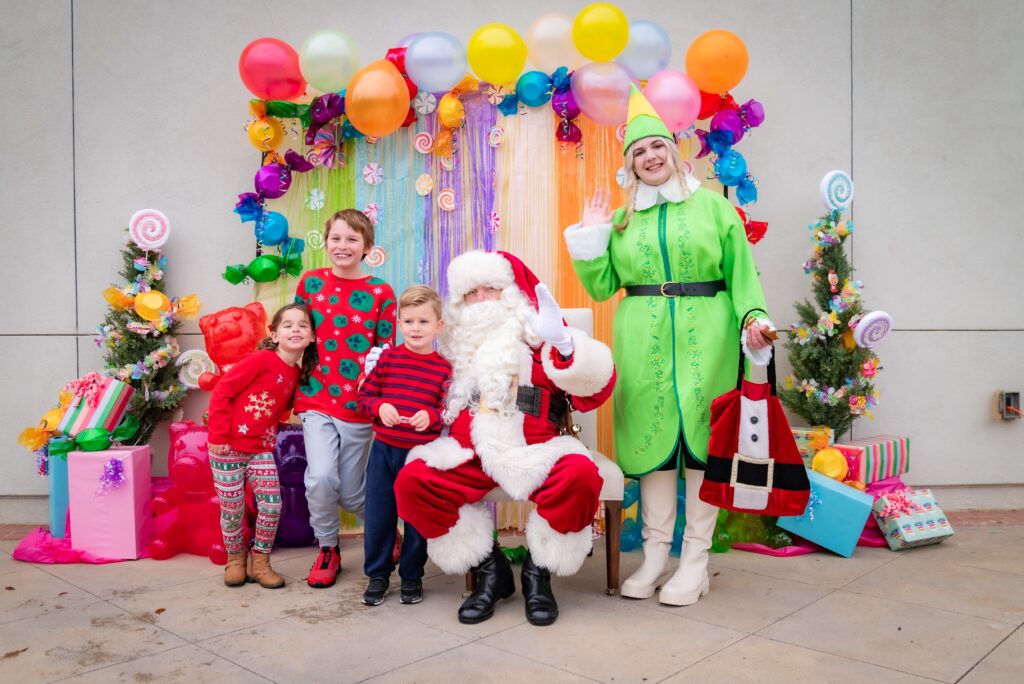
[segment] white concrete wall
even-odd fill
[[[674,39],[673,67],[681,68],[687,44],[704,30],[725,26],[743,37],[751,51],[751,69],[735,95],[765,102],[768,121],[742,145],[763,197],[752,214],[771,223],[767,239],[755,250],[774,319],[782,326],[793,321],[792,302],[810,291],[800,266],[809,249],[806,227],[821,211],[816,187],[824,171],[850,168],[856,182],[854,258],[869,306],[893,312],[899,329],[878,349],[885,366],[876,421],[857,424],[856,434],[901,433],[913,438],[914,483],[1024,483],[1023,420],[1004,425],[992,417],[996,390],[1024,388],[1024,285],[1021,180],[1024,45],[1017,38],[1024,25],[1020,0],[957,1],[805,0],[702,2],[620,1],[629,17],[657,19]],[[201,294],[207,312],[243,301],[245,295],[219,279],[222,264],[247,260],[252,248],[230,210],[236,194],[247,187],[257,161],[243,134],[248,95],[237,75],[237,56],[248,41],[271,34],[298,46],[313,29],[333,25],[352,34],[366,63],[412,30],[446,30],[465,40],[477,26],[490,21],[507,22],[522,32],[544,11],[576,12],[584,3],[523,0],[512,3],[379,1],[240,2],[91,0],[1,0],[0,10],[0,83],[6,123],[0,149],[0,261],[5,295],[0,304],[0,355],[8,388],[0,399],[1,495],[43,493],[29,455],[14,444],[18,431],[38,419],[63,381],[100,365],[91,335],[106,308],[99,292],[116,277],[120,229],[135,209],[156,206],[170,215],[175,234],[168,246],[170,291]],[[188,324],[184,347],[198,346],[194,324]]]

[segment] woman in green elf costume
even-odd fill
[[[614,394],[615,457],[627,476],[640,478],[645,562],[622,586],[623,597],[650,598],[660,585],[659,602],[669,605],[691,605],[709,591],[707,560],[718,509],[698,499],[708,453],[711,401],[735,386],[740,349],[758,366],[769,362],[773,324],[768,320],[758,274],[741,221],[731,203],[722,195],[702,187],[686,170],[672,135],[636,86],[632,88],[624,145],[627,203],[612,214],[607,193],[599,190],[586,202],[582,222],[565,230],[566,243],[579,279],[595,301],[610,299],[621,287],[627,295],[618,306],[613,329],[613,348],[618,376]],[[686,522],[678,571],[662,586],[660,580],[666,570],[676,514],[677,477],[685,476]]]

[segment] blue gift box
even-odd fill
[[[872,496],[808,469],[811,491],[808,505],[802,515],[779,517],[777,523],[779,527],[845,557],[851,557],[871,512],[874,500]]]
[[[68,463],[66,458],[48,456],[47,472],[49,481],[50,494],[49,498],[50,530],[51,535],[56,538],[64,538],[66,534],[66,522],[69,505],[69,494]]]

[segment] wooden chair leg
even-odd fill
[[[465,572],[465,587],[467,595],[473,593],[476,588],[476,575],[471,571]]]
[[[619,585],[620,549],[622,514],[622,501],[605,501],[605,512],[606,532],[605,536],[606,550],[606,568],[607,582],[606,593],[611,596],[618,593]]]

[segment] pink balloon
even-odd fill
[[[683,131],[693,124],[696,120],[701,108],[701,94],[695,83],[686,75],[677,71],[665,69],[652,76],[643,92],[671,132]]]
[[[595,62],[584,65],[572,73],[571,86],[572,93],[583,114],[600,124],[611,125],[619,125],[626,121],[630,91],[630,82],[640,85],[637,78],[625,68],[614,62]]]

